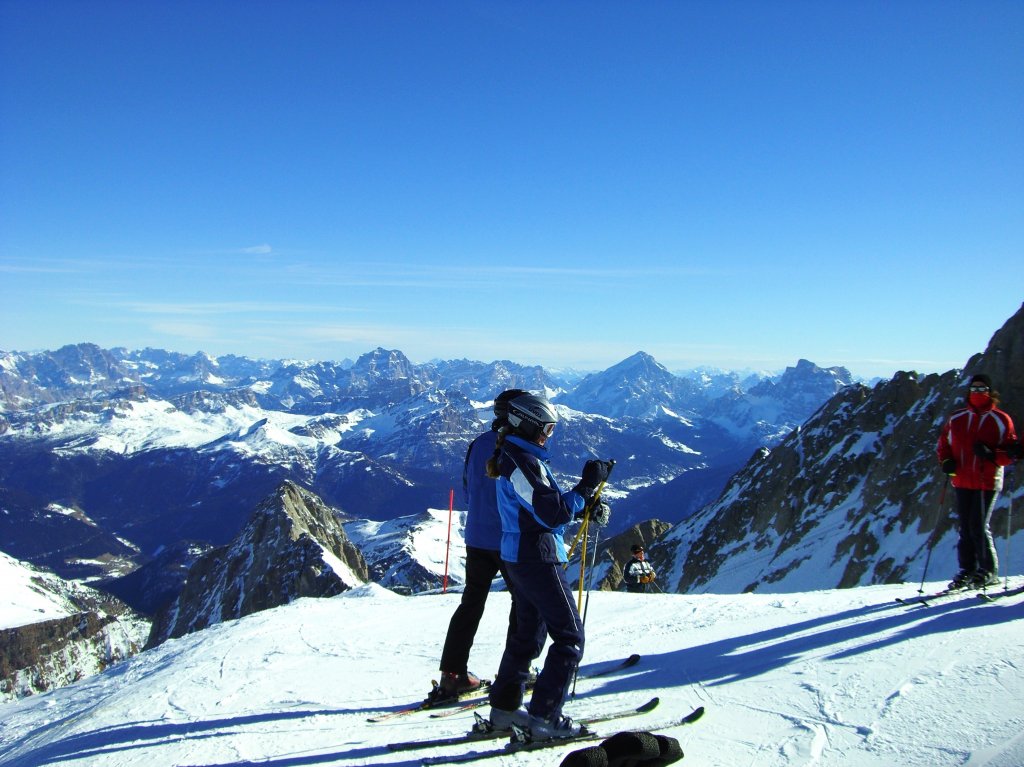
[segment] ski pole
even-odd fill
[[[600,496],[607,482],[607,478],[614,466],[614,460],[608,461],[608,472],[602,481],[592,497],[585,507],[583,524],[581,526],[581,531],[583,543],[581,551],[579,586],[579,592],[577,608],[582,609],[582,596],[586,570],[587,548],[589,537],[589,526],[591,514],[600,502]]]
[[[935,516],[935,521],[932,533],[929,535],[927,555],[921,584],[919,588],[919,594],[924,594],[924,586],[926,579],[933,547],[935,535],[937,531],[943,505],[947,489],[949,485],[949,478],[948,474],[944,482]]]
[[[443,584],[442,593],[447,593],[449,558],[451,540],[451,526],[453,513],[454,493],[454,489],[450,487],[449,500],[448,528],[446,546]]]
[[[590,513],[604,488],[605,482],[604,480],[595,491],[590,503],[588,503],[584,510],[584,521],[588,518]],[[568,552],[568,558],[571,559],[579,542],[583,536],[583,526],[575,536]]]
[[[582,536],[591,510],[596,507],[607,481],[607,477],[599,485],[591,499],[585,506],[583,517],[584,523],[574,538],[567,555],[567,560],[573,557],[576,547]],[[615,464],[615,460],[610,460],[609,463],[608,475],[610,475],[611,471]],[[563,567],[568,568],[568,561]]]
[[[580,610],[583,606],[582,602],[584,578],[585,578],[587,549],[590,516],[589,509],[585,514],[581,528],[583,535],[583,544],[581,550],[580,571],[578,589],[577,609]]]
[[[1012,505],[1014,487],[1012,480],[1007,482],[1009,486],[1007,515],[1006,532],[1005,560],[1004,571],[1004,591],[1009,591],[1008,578],[1010,566],[1011,521],[1012,517]],[[1008,480],[1013,478],[1013,471],[1011,470],[1006,472],[1008,476]]]
[[[589,607],[590,594],[592,589],[592,580],[595,567],[596,557],[600,532],[600,526],[596,526],[595,538],[591,556],[591,561],[588,584],[587,585],[587,597],[583,608],[582,621],[582,625],[585,631],[586,620]],[[571,697],[575,697],[576,691],[576,684],[579,667],[578,663],[574,671]],[[581,586],[582,584],[583,576],[581,571]]]
[[[585,629],[587,614],[589,607],[590,594],[592,590],[592,582],[596,559],[596,555],[600,532],[600,527],[596,525],[594,540],[587,585],[587,596],[582,617],[582,623]]]

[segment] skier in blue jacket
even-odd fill
[[[468,508],[464,535],[466,546],[465,585],[460,604],[451,618],[440,660],[441,681],[433,696],[436,700],[447,699],[480,687],[481,683],[478,676],[468,671],[468,660],[493,580],[500,571],[508,587],[509,582],[500,554],[502,528],[497,506],[495,481],[487,475],[486,464],[493,453],[500,428],[507,426],[507,402],[527,392],[520,389],[508,389],[495,398],[493,407],[494,417],[490,430],[477,436],[469,446],[464,463],[463,486]],[[509,618],[509,634],[515,628],[515,604],[514,595]]]
[[[571,491],[561,492],[549,467],[547,445],[559,417],[546,398],[527,393],[508,401],[508,428],[499,431],[495,452],[488,464],[488,474],[497,479],[497,502],[502,524],[501,555],[516,598],[516,631],[509,636],[490,695],[491,721],[496,728],[506,729],[516,724],[527,728],[535,739],[575,737],[580,731],[580,726],[561,714],[565,695],[584,648],[584,628],[565,575],[566,551],[563,538],[565,525],[582,515],[598,486],[607,479],[610,463],[594,460],[585,463],[581,480]],[[539,656],[548,636],[552,641],[534,687],[528,711],[521,708],[531,662]],[[606,510],[599,524],[608,522]]]

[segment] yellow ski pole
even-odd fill
[[[587,532],[589,528],[589,522],[590,514],[588,508],[584,513],[584,517],[581,526],[581,531],[583,534],[583,544],[581,550],[580,572],[578,588],[578,601],[577,606],[578,610],[582,610],[583,598],[583,590],[588,537]]]
[[[599,500],[607,480],[603,480],[599,485],[587,506],[585,507],[583,521],[584,522],[574,538],[567,554],[567,559],[571,559],[587,525],[590,511],[594,508]],[[614,467],[615,461],[610,459],[608,475],[610,475],[612,467]],[[568,568],[568,561],[563,567]]]
[[[583,543],[581,551],[580,571],[578,589],[578,610],[583,610],[583,594],[585,578],[589,523],[592,510],[597,507],[602,493],[615,462],[611,459],[608,463],[608,471],[605,479],[601,482],[590,500],[585,507],[582,524],[576,540],[582,538]],[[575,549],[575,540],[573,547]]]

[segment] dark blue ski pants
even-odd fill
[[[505,562],[516,604],[516,630],[508,639],[490,695],[491,706],[506,710],[514,710],[521,706],[531,663],[539,657],[548,636],[551,641],[544,663],[533,690],[529,707],[531,716],[547,719],[560,714],[569,685],[583,655],[584,633],[582,622],[561,564],[540,562],[515,563]]]

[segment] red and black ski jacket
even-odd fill
[[[1010,416],[991,405],[983,408],[968,405],[952,414],[943,426],[937,443],[937,456],[940,463],[950,458],[956,460],[956,472],[952,479],[953,487],[978,490],[1001,490],[1002,480],[1002,467],[1012,462],[1004,448],[1017,439]],[[994,451],[994,460],[975,455],[973,446],[980,441]]]

